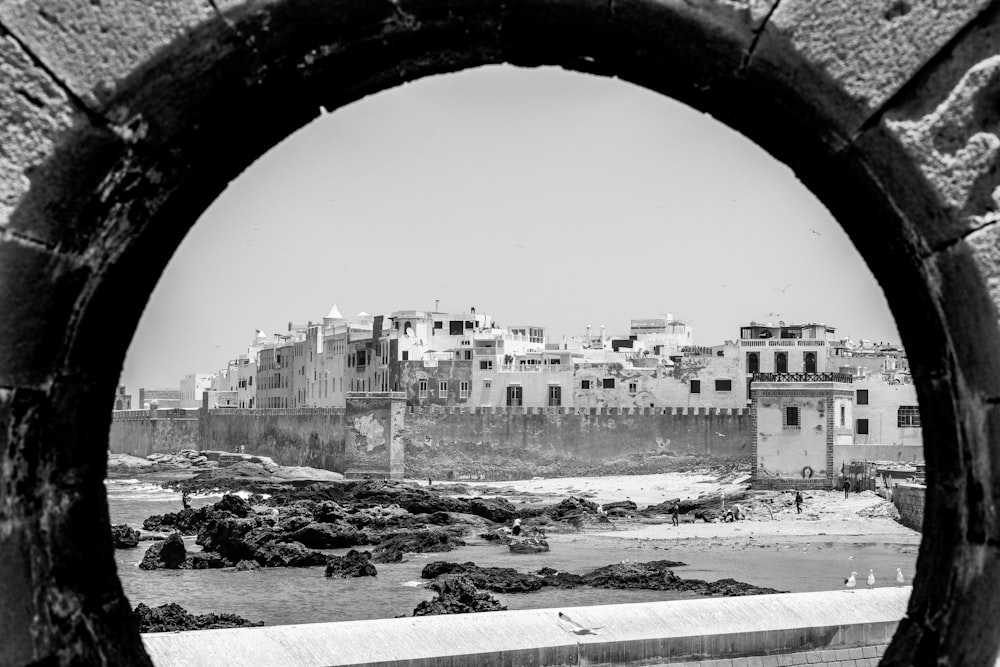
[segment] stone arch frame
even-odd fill
[[[142,309],[165,263],[198,215],[242,168],[318,113],[419,77],[483,64],[548,65],[622,78],[710,113],[784,161],[839,219],[883,287],[911,359],[924,422],[929,489],[919,568],[908,610],[883,664],[982,664],[994,659],[1000,640],[991,624],[997,610],[999,461],[989,445],[1000,433],[1000,332],[995,304],[1000,300],[1000,252],[996,251],[999,8],[992,2],[817,3],[804,0],[550,0],[502,2],[482,0],[168,0],[137,4],[28,0],[0,6],[0,140],[0,351],[0,627],[7,628],[0,663],[148,664],[116,576],[108,532],[105,492],[107,403]]]

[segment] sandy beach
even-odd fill
[[[752,492],[749,502],[739,501],[748,518],[732,523],[694,521],[674,527],[666,515],[638,522],[616,522],[615,539],[671,541],[702,539],[708,540],[761,538],[781,540],[812,537],[841,538],[878,537],[883,540],[904,543],[919,543],[920,533],[895,522],[893,505],[872,492],[852,493],[846,500],[840,491],[805,491],[801,515],[796,512],[792,493]],[[747,476],[721,481],[711,474],[694,472],[651,475],[517,480],[498,483],[470,483],[469,486],[480,490],[487,496],[492,490],[516,503],[550,502],[554,499],[575,496],[601,503],[631,499],[640,509],[675,498],[692,498],[715,493],[733,493],[747,489]]]

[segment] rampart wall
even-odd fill
[[[528,470],[539,463],[556,461],[586,464],[632,457],[638,459],[692,455],[734,460],[748,456],[752,436],[749,411],[707,408],[490,408],[412,407],[405,410],[400,437],[409,472],[422,476],[437,468],[454,469],[459,477],[482,475],[491,478],[503,478],[503,473],[477,473],[475,463],[495,459],[497,469]],[[177,451],[184,448],[228,450],[268,456],[283,465],[302,465],[344,472],[351,467],[389,468],[385,415],[370,419],[354,410],[335,408],[305,408],[297,409],[216,409],[191,413],[188,419],[152,419],[143,411],[114,413],[110,435],[111,451],[144,456],[157,451]],[[372,415],[389,408],[381,405]],[[454,465],[466,461],[474,465]]]
[[[892,489],[892,501],[900,513],[900,522],[910,528],[922,532],[924,518],[926,487],[922,485],[910,484],[897,484]]]

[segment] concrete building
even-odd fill
[[[756,488],[831,488],[837,474],[834,462],[834,449],[836,445],[852,444],[853,440],[853,376],[837,373],[757,373],[753,377],[751,415],[754,432],[752,447],[752,469],[753,483]]]
[[[126,387],[123,385],[119,385],[116,389],[113,407],[114,410],[131,410],[131,395],[126,393]]]
[[[183,377],[180,383],[180,389],[182,396],[182,401],[179,407],[188,408],[199,408],[202,404],[202,394],[207,391],[211,391],[213,384],[213,374],[192,373]]]

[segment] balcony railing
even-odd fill
[[[740,347],[792,347],[796,346],[819,347],[827,345],[825,339],[740,339]]]
[[[755,382],[832,382],[853,383],[853,376],[849,374],[832,372],[827,372],[807,373],[804,372],[800,373],[754,373],[752,379]]]

